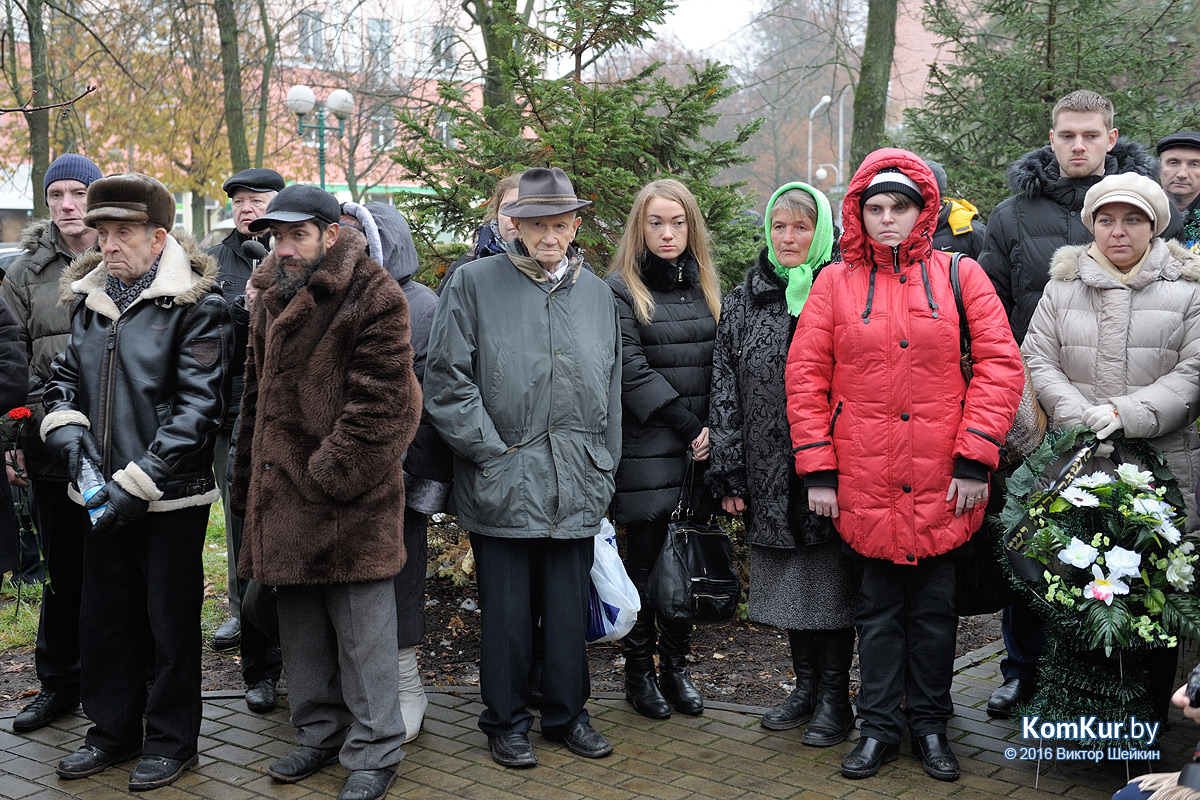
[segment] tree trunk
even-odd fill
[[[238,24],[232,0],[214,0],[213,4],[217,19],[221,45],[220,51],[224,92],[224,113],[229,144],[232,172],[236,173],[250,167],[250,162],[245,127],[242,78],[238,41]]]
[[[889,84],[894,52],[897,15],[897,0],[869,0],[867,28],[863,47],[859,83],[855,90],[852,140],[851,145],[851,165],[860,164],[864,157],[881,145],[885,128]]]
[[[46,39],[43,21],[44,0],[27,0],[26,13],[28,25],[31,74],[32,102],[34,106],[48,104],[50,95],[48,70],[46,58]],[[31,181],[34,207],[33,211],[34,219],[49,216],[45,200],[45,194],[41,189],[46,172],[49,166],[49,112],[45,110],[27,112],[25,116],[30,129]]]
[[[261,70],[262,75],[259,95],[258,124],[255,151],[254,166],[262,169],[266,146],[266,133],[269,119],[270,103],[269,87],[276,50],[277,39],[270,24],[265,0],[259,0],[260,21],[262,28],[262,34],[266,47],[266,51]]]
[[[201,191],[194,189],[190,192],[191,200],[192,232],[197,241],[201,240],[208,231],[207,226],[206,199]]]

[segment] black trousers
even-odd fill
[[[108,537],[88,536],[84,547],[83,601],[80,616],[83,709],[95,725],[87,732],[86,743],[111,753],[124,753],[142,746],[146,754],[186,760],[196,753],[201,721],[201,642],[200,619],[203,587],[202,550],[209,509],[207,505],[153,513]],[[149,631],[153,653],[145,644]],[[147,692],[147,672],[154,676]],[[143,714],[146,720],[143,746]]]
[[[248,688],[266,678],[280,679],[283,663],[279,643],[253,623],[249,615],[240,616],[241,631],[240,646],[243,679]],[[240,550],[243,536],[243,518],[227,511],[227,540],[234,551]],[[230,585],[237,584],[236,592],[240,608],[241,598],[245,597],[247,581],[240,579],[232,569],[227,576]],[[230,564],[236,564],[236,559],[230,558]],[[235,592],[230,591],[231,598]]]
[[[594,539],[505,538],[469,534],[476,561],[482,615],[480,683],[484,708],[478,726],[490,737],[516,731],[527,732],[532,726],[533,715],[526,708],[531,699],[529,678],[533,655],[536,612],[540,612],[545,646],[540,708],[542,732],[561,730],[576,720],[589,720],[584,706],[591,692],[585,643],[590,573],[594,552]],[[534,598],[540,598],[539,608],[531,610]]]
[[[395,576],[394,583],[397,611],[397,626],[398,646],[402,648],[414,646],[420,642],[425,632],[424,604],[425,596],[425,580],[428,563],[428,549],[427,534],[428,518],[425,514],[406,507],[404,513],[404,543],[406,554],[406,562],[400,573]]]
[[[86,511],[67,496],[67,483],[32,479],[30,491],[34,517],[41,537],[45,576],[35,655],[36,670],[42,688],[78,692],[80,684],[80,609],[83,578],[84,544],[91,531],[91,524]]]
[[[855,558],[854,563],[861,581],[861,602],[856,621],[861,681],[857,711],[862,720],[861,734],[890,744],[899,742],[906,724],[914,736],[945,733],[947,721],[953,713],[951,688],[958,618],[954,602],[956,567],[953,556],[943,555],[921,559],[915,566],[899,565],[879,559]],[[901,711],[901,701],[906,697],[906,709]]]

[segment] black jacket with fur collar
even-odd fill
[[[1016,341],[1020,344],[1049,277],[1050,257],[1061,246],[1091,243],[1093,236],[1082,223],[1081,214],[1087,190],[1100,181],[1103,176],[1072,178],[1062,176],[1053,150],[1046,146],[1026,154],[1012,164],[1008,171],[1010,187],[1014,194],[996,206],[988,221],[984,248],[978,258],[1004,305]],[[1138,143],[1123,138],[1118,140],[1106,157],[1104,174],[1137,173],[1159,181],[1159,165],[1156,159]],[[1172,207],[1172,219],[1162,238],[1175,238],[1182,222]]]
[[[218,497],[212,470],[214,439],[225,413],[233,335],[228,308],[215,281],[218,265],[184,234],[172,234],[167,239],[152,285],[121,313],[103,289],[107,273],[100,253],[92,252],[79,257],[62,275],[62,301],[72,303],[70,341],[65,352],[54,361],[51,381],[43,397],[48,413],[41,427],[42,438],[59,426],[75,424],[89,428],[102,453],[101,472],[131,493],[150,502],[150,512],[211,503]]]

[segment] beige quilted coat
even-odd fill
[[[1139,272],[1124,285],[1087,254],[1088,245],[1064,246],[1054,253],[1047,285],[1021,349],[1051,428],[1080,424],[1086,407],[1109,402],[1117,407],[1126,436],[1150,439],[1165,455],[1188,505],[1188,532],[1200,530],[1194,493],[1200,476],[1200,440],[1194,424],[1200,408],[1200,259],[1172,241],[1153,239],[1151,252]]]

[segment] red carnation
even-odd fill
[[[30,409],[24,406],[20,406],[13,409],[8,413],[8,417],[13,420],[22,420],[30,417],[32,413]]]

